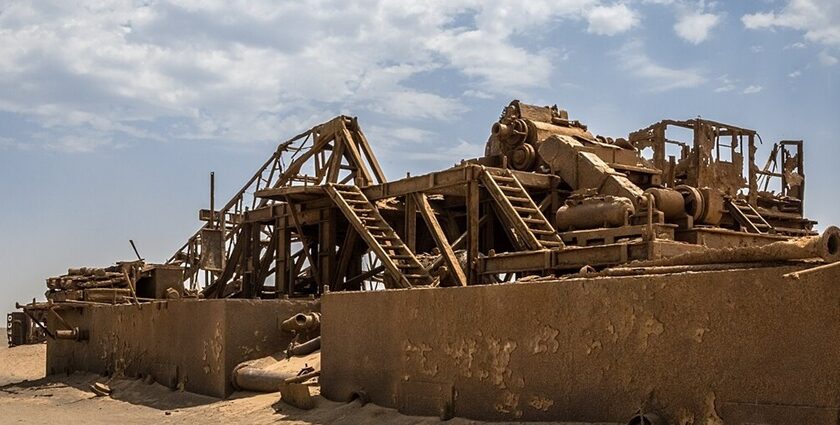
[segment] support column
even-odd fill
[[[285,217],[276,218],[275,231],[277,234],[277,245],[275,255],[275,286],[278,298],[282,298],[285,295],[291,295],[291,285],[289,273],[290,255],[290,231],[287,225]]]
[[[413,253],[417,253],[416,246],[416,216],[417,208],[415,198],[409,193],[405,198],[405,244]]]
[[[320,210],[319,236],[318,247],[318,264],[317,268],[320,273],[319,286],[319,293],[323,293],[323,285],[329,285],[335,288],[336,254],[336,217],[333,208],[329,207]]]
[[[479,224],[480,216],[480,192],[477,177],[473,172],[468,183],[466,202],[467,242],[467,265],[469,270],[468,275],[469,275],[468,284],[479,284],[479,278],[476,268],[479,249],[479,236],[480,228]]]

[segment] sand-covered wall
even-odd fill
[[[731,271],[566,280],[558,282],[389,291],[373,293],[328,293],[322,300],[322,395],[335,400],[345,400],[362,390],[376,403],[411,413],[454,415],[478,419],[515,420],[626,421],[640,406],[660,410],[675,424],[807,423],[812,424],[837,424],[840,394],[840,268],[804,276],[801,280],[786,279],[781,276],[804,265]]]
[[[61,310],[60,315],[72,325],[87,331],[90,339],[86,341],[49,340],[47,354],[47,374],[54,374],[77,370],[130,376],[151,375],[163,385],[218,397],[224,397],[232,392],[230,374],[234,366],[243,361],[268,355],[286,348],[292,336],[279,330],[279,322],[298,312],[318,310],[317,301],[259,300],[171,300],[141,305],[105,306],[89,307],[82,310]],[[61,328],[55,318],[51,318],[50,329]]]

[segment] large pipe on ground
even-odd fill
[[[317,350],[321,348],[321,338],[320,336],[310,340],[306,342],[295,346],[289,350],[291,355],[298,356],[302,356],[310,354]]]
[[[232,384],[236,389],[257,392],[277,392],[285,380],[296,376],[296,374],[289,372],[283,372],[261,368],[245,363],[243,363],[234,368],[232,375]]]

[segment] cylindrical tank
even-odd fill
[[[685,202],[682,194],[674,189],[662,188],[650,188],[645,191],[645,193],[650,193],[654,199],[656,209],[664,213],[666,220],[672,220],[682,218],[686,214],[685,209]]]
[[[237,366],[232,373],[232,385],[237,389],[258,392],[278,392],[285,379],[293,378],[297,374],[287,371],[280,371],[260,368],[252,366],[246,363]]]
[[[555,215],[555,224],[558,231],[579,230],[607,227],[618,227],[626,225],[630,216],[636,212],[632,202],[624,197],[603,196],[580,199],[568,200],[565,205],[559,208]]]
[[[722,195],[714,189],[708,188],[697,188],[685,185],[680,185],[675,188],[683,196],[685,207],[685,212],[693,217],[696,224],[719,225],[723,216],[724,206],[724,201]]]

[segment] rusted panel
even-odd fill
[[[837,424],[831,413],[840,407],[840,377],[834,368],[840,349],[835,342],[840,336],[840,326],[835,319],[840,313],[840,287],[833,283],[840,279],[838,268],[804,276],[794,284],[781,276],[797,267],[770,267],[761,269],[567,280],[556,282],[364,293],[330,293],[323,298],[322,394],[333,400],[345,400],[362,387],[376,404],[400,407],[395,397],[407,383],[430,383],[454,387],[454,415],[486,420],[552,420],[624,423],[641,405],[661,412],[672,423],[699,423],[717,420],[727,424],[750,419],[729,406],[746,401],[759,405],[801,406],[800,417],[808,420],[769,423]],[[358,311],[371,312],[370,325],[361,328],[341,318]],[[435,403],[428,402],[424,414],[437,415]],[[477,306],[464,315],[463,306]],[[423,392],[431,398],[437,391]]]

